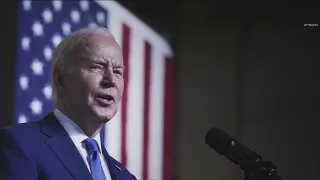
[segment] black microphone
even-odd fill
[[[280,176],[277,173],[276,166],[269,161],[263,162],[261,156],[255,152],[251,151],[250,149],[236,141],[236,140],[226,133],[218,128],[215,127],[210,129],[206,135],[205,140],[206,144],[207,144],[213,149],[221,155],[224,155],[228,159],[238,166],[248,175],[253,178],[257,178],[263,180],[282,180]]]

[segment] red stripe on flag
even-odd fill
[[[121,162],[125,167],[127,164],[127,153],[126,144],[127,138],[126,140],[127,114],[127,107],[128,91],[129,71],[129,64],[130,44],[130,30],[128,26],[124,24],[123,27],[123,31],[122,38],[123,36],[122,43],[123,56],[124,70],[123,74],[124,82],[124,88],[121,102],[121,122],[122,120],[121,127]]]
[[[164,151],[163,158],[163,180],[167,180],[171,179],[171,153],[172,141],[171,143],[172,135],[172,131],[171,127],[172,125],[173,101],[174,92],[173,81],[173,67],[172,60],[168,57],[166,57],[165,62],[165,89],[164,116],[164,122],[163,143],[163,153]]]
[[[147,180],[148,176],[148,160],[149,150],[148,152],[149,146],[149,109],[150,105],[149,101],[150,93],[150,81],[151,75],[150,77],[151,65],[151,45],[147,42],[145,42],[145,59],[144,78],[144,103],[143,132],[143,169],[142,180]]]

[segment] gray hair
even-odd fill
[[[56,81],[54,79],[54,75],[58,70],[62,73],[70,73],[72,65],[76,62],[73,62],[72,54],[74,50],[78,44],[84,38],[94,35],[101,35],[106,36],[115,40],[114,36],[109,32],[106,28],[98,26],[94,26],[92,27],[86,27],[73,32],[59,43],[55,50],[51,67],[51,78],[52,92],[52,96],[54,103],[57,103],[59,94],[57,87]]]

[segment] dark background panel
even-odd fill
[[[224,157],[220,156],[207,146],[204,142],[205,133],[213,126],[218,126],[260,154],[265,160],[270,160],[276,164],[282,177],[286,180],[319,179],[318,171],[319,151],[318,141],[319,131],[319,71],[320,27],[308,27],[303,24],[314,23],[320,25],[320,14],[317,9],[318,5],[309,1],[296,1],[288,3],[277,1],[258,2],[254,1],[171,1],[167,0],[141,1],[128,1],[122,0],[121,3],[158,32],[168,39],[174,50],[174,67],[176,90],[174,118],[172,173],[173,179],[186,180],[203,179],[236,180],[241,179],[242,172]],[[0,7],[4,10],[0,12],[1,32],[1,47],[2,63],[0,76],[2,85],[1,92],[2,98],[0,126],[8,125],[12,123],[14,84],[14,70],[16,41],[16,5],[14,1],[8,1],[6,5]]]

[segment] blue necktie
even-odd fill
[[[106,180],[106,178],[102,168],[100,159],[99,154],[99,150],[97,141],[93,139],[89,138],[88,138],[83,141],[83,143],[84,143],[89,156],[89,162],[91,170],[91,173],[93,180]]]

